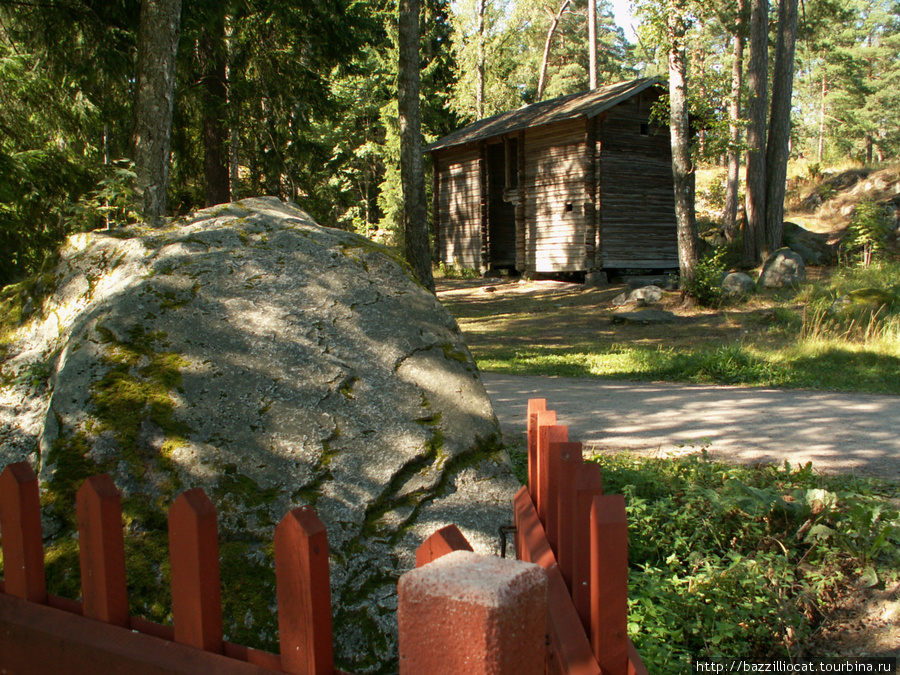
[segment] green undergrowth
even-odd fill
[[[869,479],[822,476],[811,467],[735,466],[709,460],[704,451],[701,455],[664,459],[643,458],[622,454],[594,458],[602,467],[605,492],[625,495],[629,532],[629,633],[650,672],[675,675],[690,671],[690,657],[723,656],[752,659],[829,655],[809,652],[815,628],[849,586],[885,587],[900,579],[900,516],[897,505],[900,486]]]

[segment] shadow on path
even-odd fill
[[[705,447],[716,458],[739,462],[812,463],[815,469],[831,473],[857,473],[900,482],[900,397],[801,390],[783,390],[618,381],[591,379],[481,374],[506,438],[510,441],[524,436],[526,407],[528,398],[547,398],[547,407],[556,411],[559,423],[568,426],[570,438],[598,451],[615,450],[666,454]]]

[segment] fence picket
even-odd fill
[[[124,627],[130,626],[128,607],[127,585],[121,507],[121,497],[112,480],[107,474],[87,478],[76,494],[76,508],[79,536],[79,556],[83,599],[82,612],[85,617]]]
[[[551,643],[563,666],[566,675],[601,675],[601,671],[592,650],[592,646],[582,628],[561,574],[557,565],[553,565],[548,571],[548,608],[551,616],[550,627]],[[606,675],[605,670],[602,675]]]
[[[291,510],[275,529],[275,558],[282,670],[297,675],[333,675],[333,656],[330,581],[328,562],[329,556],[325,526],[313,510],[304,507]]]
[[[591,610],[591,592],[590,531],[590,513],[594,497],[602,494],[602,473],[598,464],[586,461],[576,472],[574,527],[575,548],[572,563],[572,598],[579,616],[586,632],[590,630]]]
[[[416,552],[416,568],[421,567],[453,551],[474,551],[471,545],[456,525],[452,524],[439,529],[427,538],[418,548]]]
[[[546,399],[529,399],[527,405],[526,426],[526,430],[528,461],[528,473],[527,477],[528,485],[532,490],[536,490],[537,480],[537,457],[536,453],[537,443],[538,413],[542,412],[546,412]]]
[[[568,441],[568,430],[566,426],[555,425],[540,425],[538,431],[538,500],[537,504],[538,516],[547,531],[548,539],[552,536],[555,545],[556,527],[556,515],[559,458],[558,454],[551,454],[550,445]],[[552,522],[552,527],[547,526]]]
[[[4,592],[9,595],[40,604],[47,604],[47,596],[39,493],[37,477],[29,464],[24,461],[7,466],[0,476],[0,529],[4,566]]]
[[[182,493],[173,503],[168,515],[174,625],[176,642],[216,653],[222,653],[223,645],[217,518],[216,509],[201,488],[195,488]]]
[[[560,444],[559,453],[560,459],[558,481],[559,486],[558,493],[559,502],[557,523],[558,537],[557,560],[563,577],[570,594],[572,589],[572,576],[576,543],[575,516],[575,495],[577,470],[583,465],[582,444],[577,442]]]
[[[540,430],[542,426],[551,426],[556,424],[556,415],[555,411],[541,411],[537,415],[536,427],[534,433],[534,441],[533,448],[531,448],[528,460],[530,469],[534,476],[534,480],[528,487],[536,508],[540,514],[540,486],[541,482],[540,469]]]
[[[591,587],[591,624],[590,637],[595,657],[606,675],[626,675],[628,663],[627,607],[628,559],[627,520],[624,496],[619,494],[594,497],[590,519],[591,525],[591,578],[596,582],[602,579],[602,583],[593,583]]]

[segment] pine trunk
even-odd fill
[[[828,91],[827,86],[827,77],[823,72],[822,80],[820,104],[820,115],[819,134],[817,152],[817,162],[821,165],[824,157],[826,122],[826,100]]]
[[[744,262],[749,265],[759,265],[765,247],[766,189],[766,143],[768,24],[768,0],[751,0],[751,31],[748,76],[749,94],[747,144],[746,191],[745,205],[746,217],[743,241],[743,252]]]
[[[549,64],[550,52],[553,37],[555,33],[562,15],[570,3],[570,0],[563,0],[563,1],[556,15],[551,17],[551,23],[548,30],[544,48],[540,73],[539,78],[536,98],[538,101],[542,100],[543,92],[546,82],[546,76]]]
[[[696,224],[694,201],[695,184],[691,157],[686,74],[687,68],[684,42],[686,29],[682,13],[683,9],[675,0],[670,0],[667,17],[669,45],[668,60],[670,107],[670,132],[680,274],[683,283],[694,279],[699,255],[699,242]]]
[[[225,40],[225,16],[224,11],[215,17],[215,22],[199,41],[198,50],[201,56],[203,67],[202,83],[204,159],[205,193],[205,203],[207,207],[230,201],[230,183],[228,145],[229,130],[227,124],[227,50]]]
[[[145,222],[158,227],[165,213],[169,170],[169,158],[174,100],[177,49],[180,30],[181,0],[142,0],[138,44],[138,66],[135,108],[134,155],[136,179],[136,194]]]
[[[744,42],[742,33],[743,25],[744,1],[741,0],[739,6],[739,22],[733,37],[733,59],[731,97],[729,108],[730,125],[729,129],[728,170],[724,219],[724,232],[726,239],[730,242],[735,239],[737,232],[737,216],[739,197],[741,155],[740,151],[741,135],[741,110],[740,99],[743,82],[743,60]]]
[[[766,254],[773,252],[783,245],[784,204],[786,185],[787,166],[790,150],[791,106],[793,86],[797,19],[798,15],[798,0],[780,0],[779,19],[774,68],[771,117],[769,127],[766,168],[767,185],[766,202]]]
[[[476,119],[482,119],[485,115],[484,105],[485,89],[485,0],[477,0],[476,7],[477,43],[476,66]]]
[[[400,169],[403,198],[403,215],[406,258],[420,282],[431,291],[435,290],[432,272],[427,221],[427,210],[419,101],[420,83],[419,60],[419,28],[420,0],[401,0],[399,4],[399,37],[398,98],[400,141]]]
[[[596,0],[589,0],[588,5],[588,29],[589,51],[589,85],[591,90],[595,90],[598,85],[597,52],[597,28],[596,5]]]

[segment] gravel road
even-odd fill
[[[857,473],[900,482],[900,397],[799,390],[782,390],[554,377],[514,376],[485,373],[481,374],[506,438],[512,440],[524,437],[526,404],[529,398],[546,398],[548,408],[557,411],[558,423],[568,425],[570,440],[580,441],[598,451],[621,450],[668,455],[700,450],[703,446],[716,458],[747,463],[790,461],[793,466],[812,462],[815,469],[830,473]]]

